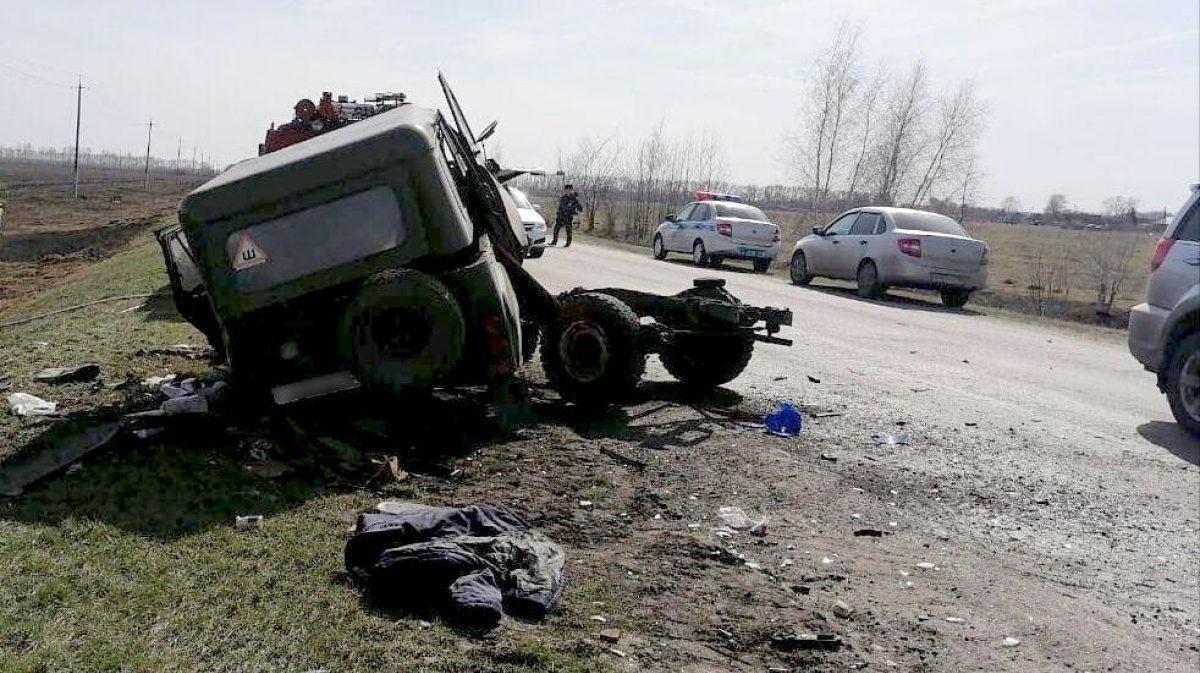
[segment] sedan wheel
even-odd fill
[[[653,242],[653,255],[655,259],[660,260],[664,259],[667,254],[662,237],[661,235],[655,235]]]
[[[792,257],[789,270],[791,281],[793,284],[801,286],[807,285],[812,281],[812,276],[808,274],[807,269],[806,258],[803,252],[797,251]]]
[[[878,280],[878,273],[875,264],[871,261],[867,261],[860,266],[857,275],[857,284],[859,296],[870,299],[877,299],[881,294],[881,287]]]

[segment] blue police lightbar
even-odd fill
[[[725,201],[739,203],[744,203],[744,199],[740,196],[728,194],[723,194],[706,191],[697,191],[694,198],[698,201],[714,200],[717,201]]]

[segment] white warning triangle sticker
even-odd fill
[[[255,242],[248,234],[243,234],[238,242],[233,254],[232,263],[232,268],[236,271],[244,270],[267,262],[268,258],[266,254]]]

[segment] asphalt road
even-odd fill
[[[686,289],[697,276],[726,278],[728,289],[747,303],[791,308],[795,316],[794,326],[780,334],[797,340],[792,349],[759,344],[747,374],[727,386],[742,393],[751,385],[761,388],[782,373],[848,381],[864,396],[887,394],[909,397],[912,417],[954,417],[966,422],[1017,425],[1039,422],[1048,436],[1096,448],[1116,441],[1151,458],[1173,463],[1172,451],[1195,456],[1196,445],[1176,429],[1164,396],[1156,389],[1154,376],[1142,369],[1116,335],[983,315],[972,310],[948,311],[937,304],[903,299],[862,301],[851,290],[821,284],[801,289],[773,277],[732,269],[698,269],[679,256],[662,262],[614,248],[577,243],[570,248],[551,248],[543,258],[530,261],[527,268],[554,292],[581,287],[613,286],[667,294]],[[768,386],[786,394],[788,385]]]
[[[697,277],[725,277],[729,291],[748,303],[791,308],[796,323],[781,334],[797,341],[791,349],[759,343],[747,372],[726,387],[758,405],[791,398],[810,412],[800,441],[762,444],[762,455],[740,452],[722,497],[759,498],[753,505],[777,513],[780,534],[803,548],[817,524],[850,516],[898,531],[886,548],[841,547],[855,558],[838,557],[849,575],[870,581],[895,576],[897,566],[937,553],[943,586],[874,584],[870,592],[857,595],[878,616],[877,636],[900,643],[927,624],[929,607],[969,612],[980,629],[971,637],[935,636],[925,654],[940,649],[939,671],[979,666],[993,670],[1123,669],[1131,662],[1142,662],[1147,670],[1173,670],[1196,657],[1200,634],[1200,444],[1177,428],[1152,376],[1127,353],[1122,333],[943,309],[939,304],[906,299],[863,301],[846,288],[792,286],[781,279],[734,269],[697,269],[684,259],[663,261],[617,248],[577,243],[568,249],[553,248],[526,267],[552,290],[613,286],[670,294],[685,289]],[[902,431],[911,435],[909,446],[875,447],[872,433]],[[824,478],[811,471],[819,452],[834,451],[844,458]],[[1018,656],[996,644],[1000,636],[1016,633],[1027,640]],[[652,359],[647,376],[667,379],[665,371]]]

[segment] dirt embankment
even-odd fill
[[[174,217],[178,202],[197,183],[193,178],[153,176],[148,190],[141,180],[131,180],[128,175],[110,176],[81,184],[81,198],[75,198],[73,186],[59,167],[49,167],[39,172],[28,167],[0,166],[0,201],[4,202],[0,231],[0,311],[4,311],[26,295],[45,289],[85,264],[109,257],[140,233]]]

